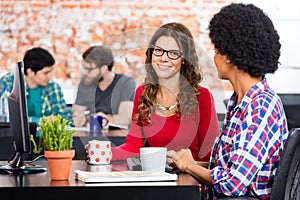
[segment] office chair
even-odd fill
[[[300,128],[296,128],[291,130],[289,134],[288,139],[285,145],[285,148],[281,157],[279,165],[274,181],[272,188],[270,200],[300,200],[300,188],[299,184],[300,168]]]
[[[217,113],[218,123],[218,125],[220,132],[223,132],[223,125],[225,117],[225,113]]]
[[[300,200],[300,185],[299,181],[300,175],[300,128],[293,128],[290,132],[283,152],[280,161],[279,166],[277,170],[271,192],[270,200]],[[218,198],[219,200],[223,199],[230,200],[254,200],[257,198],[251,197],[221,197],[223,198]]]
[[[223,102],[226,110],[229,100],[230,99],[223,99]]]
[[[282,93],[277,95],[281,98],[285,112],[287,119],[288,126],[289,130],[293,130],[291,129],[296,128],[300,127],[300,116],[299,118],[300,110],[300,94],[284,93]]]

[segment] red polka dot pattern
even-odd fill
[[[109,164],[112,156],[110,141],[97,141],[93,140],[93,141],[89,143],[89,153],[87,161],[91,164]]]

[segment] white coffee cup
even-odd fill
[[[142,170],[145,171],[157,171],[164,172],[165,170],[166,162],[166,158],[167,148],[163,147],[142,147],[144,148],[140,148],[140,154]]]
[[[88,142],[88,149],[87,162],[90,164],[110,164],[111,159],[112,157],[111,146],[111,142],[109,141],[102,141],[96,140],[92,140]]]

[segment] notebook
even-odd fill
[[[131,182],[152,182],[159,181],[157,182],[170,181],[176,181],[178,177],[177,174],[171,174],[166,172],[162,172],[140,171],[123,171],[101,172],[92,172],[79,170],[75,170],[75,179],[79,180],[86,183],[110,183]]]

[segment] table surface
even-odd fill
[[[70,175],[69,180],[65,181],[51,181],[48,171],[40,173],[34,174],[27,174],[23,175],[23,181],[20,183],[15,181],[17,176],[4,174],[0,174],[0,187],[23,187],[46,186],[55,186],[56,182],[60,186],[87,186],[84,182],[76,180],[74,174],[75,176],[74,170],[93,171],[97,170],[112,171],[126,171],[128,170],[126,162],[115,162],[109,165],[93,165],[87,164],[87,162],[83,160],[73,160]],[[178,173],[178,179],[176,183],[171,185],[195,185],[199,186],[199,182],[195,180],[192,176],[186,173]],[[36,164],[47,167],[47,160],[42,159],[34,163]],[[6,163],[5,161],[0,161],[2,165]]]
[[[178,173],[178,179],[176,183],[163,185],[158,182],[157,184],[152,183],[146,184],[138,182],[134,184],[125,185],[115,184],[106,185],[94,184],[96,185],[89,184],[87,185],[83,182],[75,179],[75,175],[74,171],[76,169],[89,171],[95,166],[87,164],[84,160],[73,160],[69,180],[63,181],[50,181],[49,171],[35,174],[16,175],[0,174],[0,194],[6,193],[11,195],[13,193],[17,200],[18,195],[23,196],[23,197],[32,193],[43,195],[47,194],[48,198],[57,193],[67,194],[79,198],[80,195],[89,196],[91,197],[100,193],[111,196],[110,200],[113,199],[132,199],[132,195],[136,197],[136,199],[163,199],[186,199],[200,199],[200,184],[190,175],[186,173]],[[110,164],[111,171],[128,171],[126,162]],[[34,163],[44,166],[47,166],[47,161],[42,159]],[[82,194],[78,191],[84,191],[87,190],[89,194]],[[0,161],[0,164],[5,164],[5,161]]]

